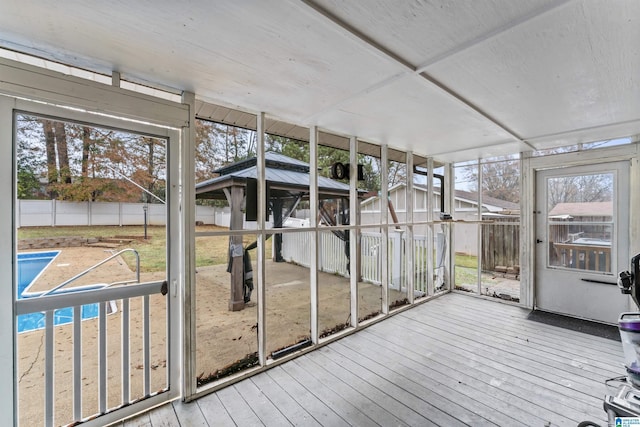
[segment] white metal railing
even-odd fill
[[[61,294],[53,294],[42,297],[21,299],[15,302],[15,316],[45,312],[45,366],[44,379],[45,383],[44,404],[45,426],[54,425],[54,400],[58,401],[66,397],[64,394],[56,394],[54,388],[54,311],[73,306],[73,392],[71,397],[73,408],[73,420],[63,422],[72,424],[83,421],[82,398],[92,391],[82,385],[82,366],[83,344],[81,322],[81,309],[83,305],[99,304],[98,321],[98,413],[91,415],[85,419],[104,414],[113,409],[131,404],[134,400],[140,400],[152,395],[150,383],[150,313],[149,306],[150,296],[156,294],[167,295],[167,282],[152,282],[128,286],[116,286],[93,290],[83,290]],[[122,300],[121,321],[121,378],[122,398],[120,404],[107,408],[107,303],[115,300]],[[130,362],[131,356],[130,343],[130,300],[137,297],[142,297],[143,385],[143,396],[132,399],[130,395]]]
[[[136,277],[135,281],[125,281],[112,283],[107,286],[132,283],[140,283],[140,259],[138,251],[131,248],[127,248],[111,255],[105,259],[58,285],[49,290],[38,295],[38,297],[42,297],[61,292],[60,290],[66,286],[101,266],[111,260],[118,257],[124,253],[131,252],[134,254],[136,261]]]
[[[397,290],[406,289],[406,268],[405,255],[406,239],[403,233],[390,233],[388,245],[388,257],[380,253],[382,233],[364,232],[361,235],[361,270],[362,280],[374,284],[381,284],[382,263],[386,257],[388,261],[390,277],[390,287]],[[348,262],[345,252],[345,242],[329,231],[320,231],[319,236],[319,256],[318,265],[320,271],[339,274],[344,276],[348,275],[347,266]],[[282,233],[282,255],[286,261],[295,263],[306,267],[310,267],[310,237],[308,232],[300,233]],[[427,293],[428,276],[427,263],[429,255],[427,251],[427,236],[414,236],[413,242],[414,258],[414,287],[417,292]]]

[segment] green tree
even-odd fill
[[[17,166],[17,197],[20,199],[37,199],[41,197],[40,190],[40,183],[37,174],[33,168],[33,166],[23,160],[19,160]]]

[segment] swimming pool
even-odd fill
[[[17,291],[18,299],[37,297],[41,293],[32,293],[27,290],[30,286],[52,262],[58,255],[61,251],[49,251],[47,252],[19,253],[17,260]],[[17,317],[17,333],[30,331],[44,328],[45,321],[45,317],[44,313],[32,313],[18,316]],[[73,322],[73,308],[69,307],[67,308],[55,310],[54,315],[54,325],[61,325]],[[88,319],[98,317],[98,304],[89,304],[81,307],[81,313],[82,319]],[[68,289],[65,291],[72,291]]]

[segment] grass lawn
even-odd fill
[[[137,250],[141,260],[141,272],[149,272],[164,271],[166,267],[166,228],[162,226],[147,226],[147,233],[148,240],[144,240],[144,228],[139,226],[62,226],[60,227],[22,227],[18,229],[18,239],[78,236],[86,238],[95,238],[114,239],[128,237],[136,237],[133,241],[122,248],[129,247]],[[198,236],[196,240],[196,267],[224,264],[228,263],[228,236]],[[477,256],[457,253],[455,257],[456,273],[456,283],[477,283]],[[226,228],[209,225],[196,227],[196,232],[226,231]],[[256,239],[256,235],[252,233],[244,236],[243,241],[245,247]],[[123,253],[123,257],[133,270],[135,263],[133,255]],[[267,259],[271,257],[272,246],[269,239],[266,244],[267,252]],[[253,262],[257,258],[255,249],[251,253]]]
[[[141,261],[141,272],[149,272],[164,271],[166,267],[166,226],[147,226],[147,233],[148,240],[144,240],[144,230],[142,226],[66,226],[61,227],[21,227],[18,231],[18,239],[80,236],[84,238],[101,238],[105,239],[136,238],[120,248],[132,248],[138,251]],[[228,236],[207,236],[205,237],[196,237],[196,267],[226,263],[228,250]],[[197,232],[226,231],[226,228],[208,225],[195,227]],[[123,254],[123,258],[132,268],[136,264],[132,254]],[[245,246],[255,241],[256,234],[247,234],[243,239]],[[267,244],[267,257],[271,255],[271,245]],[[253,259],[256,260],[255,251],[252,251]]]

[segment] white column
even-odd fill
[[[454,267],[455,253],[455,246],[453,228],[453,222],[450,222],[445,228],[445,240],[447,243],[448,250],[446,254],[446,258],[444,263],[446,270],[444,275],[446,284],[450,290],[454,288],[455,266]],[[455,219],[455,170],[452,163],[450,163],[445,166],[446,173],[445,174],[443,189],[446,189],[444,202],[445,206],[445,212],[449,212]]]
[[[520,249],[520,265],[521,269],[520,282],[520,302],[524,307],[533,308],[534,297],[535,237],[535,216],[533,212],[535,208],[535,172],[532,168],[530,162],[533,152],[523,152],[520,156]],[[640,196],[631,190],[631,217],[633,218],[639,204]],[[640,168],[631,167],[631,189],[637,183],[636,179],[640,179]],[[637,235],[637,221],[632,221],[631,230],[631,250],[637,244],[633,235]],[[637,166],[639,162],[635,158],[631,166]]]
[[[349,239],[350,245],[349,249],[350,269],[350,301],[351,327],[358,327],[358,282],[360,278],[360,254],[359,229],[355,227],[359,226],[359,202],[357,189],[358,179],[357,175],[358,169],[358,142],[356,137],[350,137],[350,179],[349,222],[350,226],[349,233]]]
[[[388,248],[388,241],[389,237],[388,224],[389,213],[388,202],[388,146],[384,143],[381,147],[381,168],[380,172],[381,176],[380,193],[381,219],[381,245],[380,249],[381,269],[382,303],[382,314],[388,314],[389,310],[389,287]]]
[[[476,251],[478,255],[477,258],[477,292],[479,295],[482,294],[482,224],[478,223],[476,227],[477,233],[477,240]],[[482,159],[478,159],[478,181],[477,186],[478,190],[477,207],[477,212],[478,220],[482,220],[482,205],[483,201],[482,190],[483,174]]]
[[[173,343],[173,347],[183,348],[182,356],[182,367],[176,363],[170,366],[172,376],[182,371],[182,376],[177,378],[182,382],[184,396],[188,396],[195,393],[197,385],[195,370],[196,366],[196,324],[195,229],[195,144],[195,93],[183,92],[181,101],[189,106],[189,126],[183,126],[182,130],[179,155],[180,159],[179,168],[181,172],[179,178],[179,186],[173,185],[169,187],[171,199],[178,197],[182,210],[180,221],[171,220],[172,216],[176,214],[180,216],[180,209],[174,214],[172,208],[174,202],[166,206],[166,222],[169,233],[173,234],[178,230],[180,237],[176,246],[181,247],[183,256],[179,265],[180,275],[172,274],[171,285],[175,287],[180,281],[177,277],[183,278],[184,282],[182,287],[183,305],[184,310],[181,314],[179,308],[171,305],[170,318],[170,337]],[[179,165],[177,159],[170,157],[169,161],[175,165]],[[184,344],[179,346],[179,336],[183,338]],[[169,150],[170,155],[178,155],[177,151]],[[176,141],[169,141],[170,145],[178,145]],[[183,318],[183,325],[178,321]],[[183,333],[174,333],[180,331],[180,326]],[[177,253],[174,248],[172,255]],[[172,299],[171,293],[167,296]],[[176,187],[181,190],[176,191]]]
[[[435,237],[433,221],[434,199],[434,190],[433,186],[434,176],[434,163],[433,158],[427,158],[427,179],[426,216],[426,220],[430,223],[427,228],[426,238],[427,262],[427,284],[426,289],[427,295],[431,295],[435,294],[433,277],[435,272],[435,266],[433,261],[434,245],[434,237]],[[441,192],[445,190],[440,187]]]
[[[267,334],[266,307],[266,238],[265,229],[267,204],[265,160],[265,115],[262,111],[257,117],[256,135],[257,153],[257,189],[258,193],[257,214],[257,227],[258,231],[257,240],[258,244],[257,249],[257,276],[255,281],[257,294],[258,336],[258,350],[259,362],[263,367],[266,363],[266,338]]]
[[[309,176],[310,200],[310,221],[312,221],[310,261],[310,297],[311,305],[310,309],[311,315],[310,324],[312,344],[317,344],[319,340],[318,309],[318,270],[319,266],[318,259],[319,255],[318,246],[318,205],[319,201],[317,184],[318,180],[317,166],[318,164],[317,152],[318,134],[318,128],[314,125],[310,130],[310,137],[309,141],[310,149],[310,172]]]
[[[414,284],[415,276],[414,265],[415,267],[414,258],[415,251],[413,230],[414,214],[414,203],[413,168],[413,152],[407,152],[406,155],[406,193],[405,207],[406,213],[406,222],[405,245],[406,263],[405,268],[407,292],[407,298],[410,305],[414,300]]]
[[[15,259],[13,234],[14,220],[12,213],[12,207],[15,202],[16,194],[13,189],[14,177],[12,173],[13,169],[13,111],[14,103],[13,98],[0,96],[0,158],[4,162],[0,170],[0,193],[11,197],[12,203],[3,203],[0,207],[0,220],[3,225],[0,229],[0,256],[0,282],[7,284],[14,283],[13,270],[13,264]],[[14,327],[13,306],[14,298],[12,286],[1,286],[0,291],[0,341],[6,344],[0,347],[0,381],[2,393],[5,398],[0,400],[0,425],[13,426],[16,417],[14,411],[17,398],[14,386],[14,346],[7,344],[14,343]]]

